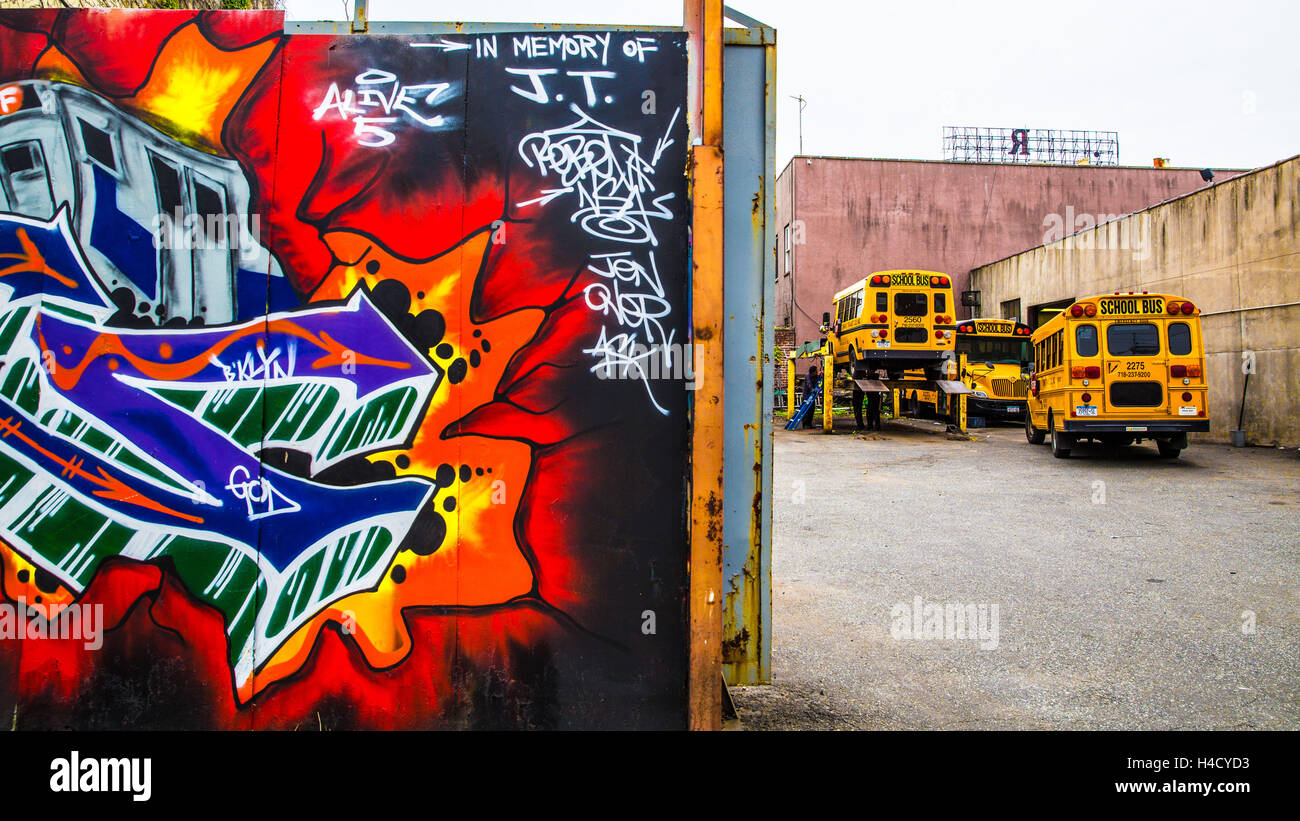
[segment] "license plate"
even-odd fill
[[[1195,416],[1197,413],[1197,408],[1195,407],[1179,406],[1179,416]]]
[[[1085,416],[1096,417],[1098,409],[1096,406],[1085,405],[1083,406],[1076,406],[1075,411],[1076,411],[1076,415],[1081,417]]]
[[[1010,413],[1015,413],[1020,411],[1020,406],[1008,406],[1005,410]]]
[[[889,348],[892,342],[888,340],[876,340],[876,348]]]
[[[1126,432],[1147,432],[1147,427],[1145,426],[1126,426]]]

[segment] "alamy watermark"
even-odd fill
[[[926,602],[918,594],[911,603],[899,602],[891,608],[891,635],[896,640],[977,640],[982,650],[996,650],[999,644],[999,604],[949,602],[945,603]]]
[[[85,649],[95,651],[103,646],[104,604],[58,604],[54,603],[29,605],[25,598],[20,597],[16,604],[7,602],[0,603],[0,640],[30,640],[49,639],[78,640],[83,642]]]
[[[262,251],[260,240],[260,214],[212,213],[205,215],[187,213],[179,205],[172,214],[162,213],[156,214],[151,222],[155,248],[174,250],[206,250],[237,251],[242,259],[249,260],[256,258]]]
[[[1146,260],[1150,253],[1150,220],[1141,215],[1134,215],[1076,212],[1074,206],[1066,206],[1064,214],[1052,213],[1045,215],[1042,224],[1045,230],[1041,238],[1044,245],[1061,242],[1060,250],[1065,252],[1084,251],[1131,251],[1133,260]]]
[[[604,345],[583,351],[603,357],[589,369],[601,380],[677,381],[683,382],[687,390],[696,390],[699,385],[694,365],[695,356],[694,345],[673,343],[645,345],[633,339],[607,340]]]
[[[152,794],[151,781],[152,759],[136,757],[104,758],[82,757],[78,750],[72,750],[67,757],[56,757],[51,762],[49,788],[51,792],[60,793],[84,792],[89,793],[116,792],[130,794],[134,802],[145,802],[150,800]]]

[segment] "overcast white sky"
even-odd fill
[[[1151,0],[1090,0],[1079,4],[1021,0],[954,2],[899,0],[885,4],[823,0],[732,0],[729,5],[778,29],[778,172],[798,149],[798,94],[808,99],[803,120],[804,154],[942,159],[942,125],[1107,130],[1119,133],[1121,164],[1150,165],[1153,157],[1168,157],[1174,166],[1257,167],[1300,153],[1300,64],[1296,36],[1300,29],[1300,3],[1277,0],[1155,2]],[[370,19],[681,25],[683,5],[677,0],[445,0],[371,0]],[[343,19],[345,0],[287,0],[290,20]]]

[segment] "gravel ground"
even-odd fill
[[[971,431],[976,441],[950,439],[937,422],[886,422],[883,434],[853,434],[850,419],[833,435],[777,429],[775,441],[773,543],[773,686],[734,688],[732,694],[746,729],[1300,729],[1300,459],[1296,452],[1192,443],[1177,461],[1159,459],[1152,442],[1117,450],[1079,444],[1069,460],[1054,460],[1046,446],[1029,446],[1016,426]],[[985,638],[895,638],[918,598],[924,604],[982,605],[987,615]],[[996,648],[991,617],[997,605]]]

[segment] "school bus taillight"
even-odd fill
[[[1071,366],[1071,378],[1084,378],[1089,379],[1100,378],[1102,369],[1098,366]]]
[[[1202,373],[1200,365],[1172,365],[1170,368],[1170,375],[1175,378],[1192,377],[1200,377]]]
[[[1083,393],[1080,398],[1082,402],[1086,405],[1090,403],[1092,398],[1089,393]]]
[[[1184,392],[1182,395],[1182,400],[1185,402],[1190,402],[1193,398],[1191,392]]]

